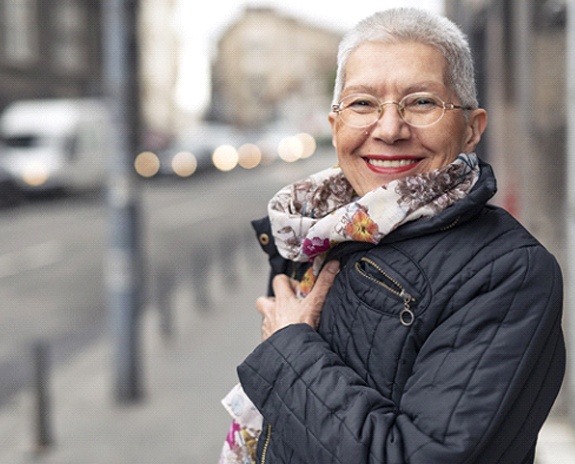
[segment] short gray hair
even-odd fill
[[[427,11],[414,8],[398,8],[378,12],[362,20],[352,29],[345,34],[339,46],[337,71],[333,99],[333,104],[338,104],[345,84],[345,68],[350,54],[364,42],[372,42],[395,43],[411,41],[430,45],[436,47],[440,51],[447,61],[448,82],[460,100],[462,105],[476,108],[478,105],[472,54],[466,37],[457,25],[445,17]]]

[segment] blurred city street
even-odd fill
[[[13,209],[3,210],[2,235],[5,239],[0,254],[0,285],[2,337],[0,344],[0,464],[14,464],[28,462],[65,463],[204,463],[215,462],[231,421],[219,401],[236,382],[235,367],[260,341],[259,316],[253,306],[256,297],[266,292],[268,267],[248,220],[264,215],[267,200],[281,185],[334,162],[327,154],[317,154],[314,158],[294,164],[282,163],[256,170],[227,173],[211,173],[185,180],[161,179],[144,183],[141,190],[143,231],[147,271],[144,314],[141,320],[142,400],[129,405],[115,403],[113,344],[108,327],[102,271],[106,243],[105,206],[98,198],[68,197],[39,200]],[[50,445],[39,449],[33,380],[33,344],[40,341],[47,349],[49,361],[47,410]]]

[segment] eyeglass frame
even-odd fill
[[[344,100],[353,97],[364,96],[372,98],[378,103],[377,109],[376,111],[378,115],[376,119],[368,124],[359,126],[351,125],[342,118],[342,122],[349,127],[361,129],[377,123],[384,113],[383,109],[385,105],[392,104],[396,106],[400,119],[410,126],[418,128],[430,127],[438,123],[444,116],[446,112],[457,109],[461,109],[467,111],[476,109],[471,106],[464,106],[446,102],[440,97],[430,92],[414,92],[403,96],[399,102],[393,101],[393,100],[381,102],[380,99],[373,95],[360,93],[356,94],[351,94],[341,99],[339,103],[332,105],[332,111],[340,115],[341,112],[347,109],[354,110],[348,107],[343,109],[341,106]],[[412,124],[405,120],[404,116],[405,108],[401,103],[409,97],[414,95],[428,95],[441,102],[441,106],[437,106],[442,108],[442,114],[437,120],[429,124],[419,125]]]

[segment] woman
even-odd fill
[[[473,152],[486,126],[486,112],[477,105],[470,50],[460,30],[447,19],[414,9],[386,10],[364,20],[345,36],[340,46],[333,109],[329,117],[339,165],[281,190],[269,203],[269,218],[254,223],[273,268],[272,296],[259,298],[255,305],[263,317],[263,341],[237,369],[243,389],[265,419],[257,450],[257,463],[439,463],[533,463],[537,435],[557,395],[564,373],[564,348],[561,328],[562,278],[556,260],[508,213],[487,203],[496,191],[491,167],[477,159]]]

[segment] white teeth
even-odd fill
[[[390,168],[394,168],[407,166],[416,162],[415,160],[410,160],[406,159],[400,160],[390,160],[372,159],[368,159],[369,164],[379,167]]]

